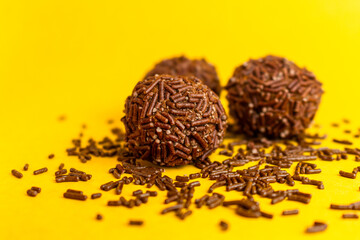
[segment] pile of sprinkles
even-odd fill
[[[115,135],[115,139],[107,137],[100,141],[91,139],[83,144],[81,139],[74,139],[72,148],[67,149],[68,156],[77,156],[81,162],[88,162],[93,156],[100,157],[117,157],[118,163],[107,172],[115,179],[99,186],[100,192],[90,194],[90,199],[98,199],[106,192],[113,192],[118,197],[107,202],[107,206],[131,208],[140,207],[148,202],[150,198],[158,197],[158,191],[165,191],[164,208],[159,210],[159,214],[172,214],[180,220],[186,220],[196,209],[203,208],[212,209],[220,207],[233,209],[235,214],[247,218],[273,218],[273,214],[262,211],[259,203],[253,199],[255,195],[269,199],[273,205],[283,201],[295,201],[306,205],[312,200],[312,195],[293,188],[281,191],[273,189],[272,184],[277,183],[284,184],[290,187],[296,186],[296,182],[313,185],[321,190],[325,188],[323,182],[307,177],[318,175],[322,172],[313,161],[319,159],[325,161],[333,161],[341,159],[348,159],[349,154],[360,158],[360,149],[355,148],[333,149],[323,147],[315,148],[326,136],[308,135],[290,140],[271,140],[264,138],[255,138],[248,140],[234,140],[227,144],[220,145],[219,155],[227,156],[228,158],[221,162],[217,161],[212,162],[208,157],[203,160],[197,160],[192,164],[199,170],[185,175],[179,175],[174,178],[167,176],[164,168],[143,161],[130,152],[124,142],[125,135],[120,128],[114,128],[111,132]],[[67,182],[90,181],[92,176],[84,171],[73,168],[66,169],[62,162],[54,174],[56,183]],[[80,190],[69,189],[63,194],[63,198],[85,201],[89,198]],[[204,179],[213,182],[208,189],[206,194],[199,198],[194,199],[194,193],[201,185],[199,179]],[[330,209],[343,210],[360,210],[360,202],[356,202],[345,205],[331,204]],[[305,233],[311,233],[325,231],[327,227],[327,223],[315,222],[313,226],[306,228]],[[130,184],[139,185],[140,188],[132,193],[132,197],[128,198],[121,196],[123,188]],[[222,187],[226,192],[235,191],[242,195],[237,199],[226,200],[226,195],[215,192]],[[354,179],[360,167],[355,167],[352,172],[340,171],[339,176]],[[282,216],[295,215],[300,214],[298,209],[286,209],[282,212]],[[34,197],[41,192],[41,188],[33,187],[26,192],[29,196]],[[358,215],[354,213],[343,213],[342,219],[357,219]],[[144,220],[129,220],[128,225],[140,226],[144,225]],[[222,231],[228,230],[229,225],[226,221],[220,220],[219,225]],[[11,172],[16,178],[22,178],[23,174],[14,168]],[[46,172],[48,168],[43,168],[33,171],[35,175]],[[247,168],[237,169],[255,161],[256,164]],[[289,168],[295,163],[295,172],[290,172]],[[98,213],[94,219],[100,220],[104,217]],[[27,171],[30,164],[25,164],[23,171]],[[228,132],[229,137],[234,133]]]

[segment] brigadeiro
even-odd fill
[[[191,60],[183,56],[173,58],[164,60],[155,65],[155,66],[151,71],[147,73],[145,78],[157,74],[168,74],[176,76],[177,75],[190,76],[194,76],[200,79],[200,80],[217,94],[220,95],[221,88],[220,83],[215,67],[204,59],[197,59]]]
[[[125,105],[125,116],[122,120],[125,126],[126,132],[126,139],[129,150],[137,157],[164,166],[172,166],[183,165],[205,160],[219,145],[222,141],[225,133],[227,117],[223,107],[217,95],[212,91],[197,78],[193,77],[164,75],[156,75],[148,77],[137,84],[134,89],[132,95],[127,98]]]
[[[273,138],[289,138],[302,134],[312,121],[318,108],[323,92],[321,84],[316,78],[313,73],[304,68],[301,68],[292,62],[284,58],[273,56],[268,56],[255,60],[251,60],[236,68],[226,87],[230,113],[237,122],[237,126],[241,132],[251,136],[257,136],[261,135]]]

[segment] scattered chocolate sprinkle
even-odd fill
[[[56,179],[55,179],[57,183],[68,182],[77,182],[81,179],[77,176],[61,175],[60,176],[56,176]]]
[[[142,226],[144,223],[144,221],[140,220],[130,220],[129,223],[129,225],[138,226]]]
[[[29,168],[29,164],[25,164],[23,168],[24,171],[27,171]]]
[[[56,156],[54,154],[50,154],[48,157],[50,159],[52,159]]]
[[[327,228],[327,224],[320,222],[314,222],[314,225],[310,227],[309,226],[306,230],[306,233],[313,233],[325,231]]]
[[[351,173],[340,170],[339,172],[340,176],[348,178],[355,179],[356,177],[356,173],[351,172],[353,173]]]
[[[30,189],[28,190],[27,191],[27,195],[33,197],[37,196],[38,192],[34,190]]]
[[[15,177],[20,179],[21,178],[23,177],[23,174],[20,172],[14,169],[11,171],[13,176],[15,176]]]
[[[97,214],[96,216],[96,220],[102,220],[103,218],[104,217],[100,214]]]
[[[284,210],[282,213],[282,215],[286,216],[287,215],[296,215],[300,212],[299,211],[298,209],[293,209],[295,210]]]
[[[331,204],[330,207],[331,209],[342,210],[360,210],[360,202],[355,202],[347,205],[343,205]]]
[[[227,231],[229,227],[229,224],[228,223],[224,221],[220,221],[219,224],[220,227],[222,231]]]
[[[76,200],[80,200],[84,201],[88,198],[87,197],[85,194],[84,196],[82,192],[78,192],[70,191],[69,190],[63,194],[64,198],[72,199]]]
[[[95,193],[91,195],[91,199],[96,199],[101,197],[103,195],[100,193]]]
[[[353,143],[351,141],[345,140],[333,139],[333,142],[346,145],[352,145]]]
[[[360,217],[356,214],[352,213],[347,213],[349,214],[344,214],[343,213],[342,218],[347,219],[357,219]]]
[[[64,163],[61,163],[58,168],[60,170],[62,170],[64,167],[65,166]]]
[[[34,171],[33,174],[36,175],[44,173],[48,171],[49,170],[45,167],[46,168],[42,168]]]
[[[63,169],[59,170],[55,172],[55,176],[59,176],[67,173],[67,170],[66,169]]]

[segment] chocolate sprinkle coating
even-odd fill
[[[284,58],[273,56],[268,56],[255,60],[252,59],[235,69],[233,76],[229,81],[226,88],[228,92],[227,97],[229,104],[230,115],[234,117],[241,132],[249,136],[263,135],[273,138],[287,138],[296,136],[303,133],[313,119],[318,108],[323,92],[321,85],[312,72],[310,72],[304,68],[300,68],[292,62]]]
[[[212,91],[198,79],[194,77],[163,75],[155,75],[147,78],[139,82],[135,87],[131,96],[128,97],[125,104],[125,116],[122,120],[125,126],[126,132],[126,140],[130,151],[137,157],[154,163],[163,166],[173,166],[190,164],[196,161],[204,161],[221,143],[225,134],[227,117],[222,105],[217,95]]]
[[[218,95],[220,95],[221,89],[220,83],[215,67],[204,59],[197,59],[191,60],[183,56],[172,58],[170,59],[166,59],[156,64],[153,69],[146,74],[145,78],[152,76],[156,74],[167,74],[177,76],[175,75],[190,76],[194,76],[200,79],[206,85]]]

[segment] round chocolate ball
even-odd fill
[[[132,95],[127,98],[125,105],[125,116],[122,120],[125,126],[126,132],[126,139],[129,150],[137,157],[164,166],[173,166],[189,164],[198,161],[204,161],[219,145],[223,139],[227,125],[226,121],[227,117],[223,107],[217,95],[212,91],[197,78],[193,77],[164,75],[156,75],[148,77],[137,84],[134,89]]]
[[[151,71],[147,73],[145,78],[157,74],[167,74],[177,76],[175,75],[190,76],[194,76],[200,79],[206,85],[217,94],[220,95],[221,89],[220,83],[215,67],[204,59],[197,60],[199,59],[190,60],[184,56],[177,57],[170,59],[166,59],[162,61],[155,65],[155,66]]]
[[[310,124],[314,117],[319,105],[323,91],[321,85],[312,72],[298,66],[292,62],[284,58],[273,56],[268,56],[255,60],[250,60],[237,68],[227,84],[226,88],[228,92],[227,97],[229,104],[230,114],[235,120],[240,131],[249,136],[264,136],[272,138],[289,138],[301,135]]]

